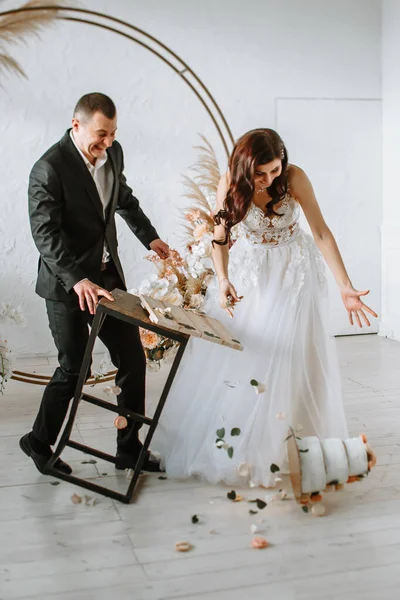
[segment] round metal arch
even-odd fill
[[[124,37],[148,50],[171,68],[190,88],[207,112],[215,127],[222,143],[227,157],[229,157],[229,146],[233,146],[234,140],[231,130],[219,106],[209,90],[188,64],[167,46],[154,37],[143,30],[123,20],[95,11],[64,6],[60,7],[44,5],[34,7],[14,9],[0,12],[0,17],[8,15],[34,11],[49,11],[57,13],[56,19],[85,24],[101,28]],[[117,27],[125,27],[144,37],[146,41],[140,40],[134,35],[118,29]],[[88,16],[100,19],[99,21],[89,19]],[[154,43],[155,47],[150,46],[148,42]],[[193,84],[187,77],[192,76]],[[160,53],[165,52],[166,56]]]

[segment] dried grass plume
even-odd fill
[[[0,76],[9,73],[13,73],[27,78],[27,76],[21,65],[10,54],[7,48],[8,45],[26,43],[26,37],[33,36],[40,37],[40,33],[46,28],[54,24],[57,19],[58,14],[58,10],[50,10],[43,8],[43,10],[27,10],[23,12],[10,14],[0,17]],[[35,8],[38,9],[42,6],[50,6],[56,8],[60,8],[65,4],[58,0],[31,0],[18,8],[25,9]]]

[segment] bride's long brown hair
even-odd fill
[[[274,130],[264,128],[251,130],[238,139],[229,160],[230,183],[224,203],[224,208],[214,216],[215,225],[224,225],[226,232],[225,241],[212,240],[219,245],[224,245],[228,243],[232,227],[244,219],[250,207],[254,193],[254,177],[258,166],[268,163],[279,158],[282,162],[282,171],[267,190],[272,199],[266,206],[267,216],[275,214],[274,206],[284,198],[288,190],[288,177],[287,173],[288,161],[288,156],[286,148],[281,138]]]

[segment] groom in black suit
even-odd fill
[[[131,230],[147,249],[155,251],[162,258],[168,257],[169,250],[141,208],[125,179],[122,147],[115,139],[117,117],[115,105],[109,97],[99,93],[91,93],[82,97],[75,107],[72,128],[36,162],[30,174],[29,187],[29,212],[32,235],[40,255],[36,291],[45,300],[50,328],[58,351],[59,366],[46,388],[32,431],[20,439],[21,449],[33,459],[39,471],[43,472],[63,423],[76,386],[89,333],[88,326],[91,322],[100,296],[113,300],[110,290],[115,288],[126,289],[123,271],[118,257],[115,218],[116,212],[125,220]],[[118,370],[115,381],[122,391],[118,398],[118,404],[141,414],[145,412],[145,378],[146,362],[137,327],[114,318],[107,318],[103,324],[99,336],[109,350],[112,361]],[[116,467],[121,469],[134,467],[141,448],[137,425],[118,432],[116,462]],[[149,453],[143,468],[152,471],[159,471],[159,465]],[[72,468],[59,458],[54,467],[66,473],[72,473]]]

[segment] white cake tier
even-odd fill
[[[324,458],[319,438],[315,436],[311,436],[296,440],[299,451],[302,493],[305,494],[324,490],[327,483]]]
[[[355,438],[350,438],[343,441],[344,446],[346,450],[349,467],[349,476],[355,476],[364,474],[368,472],[368,459],[365,445],[360,436]]]
[[[324,458],[327,483],[329,484],[333,482],[340,483],[346,483],[349,476],[349,465],[346,450],[343,441],[338,438],[331,438],[327,439],[321,440],[321,446]]]

